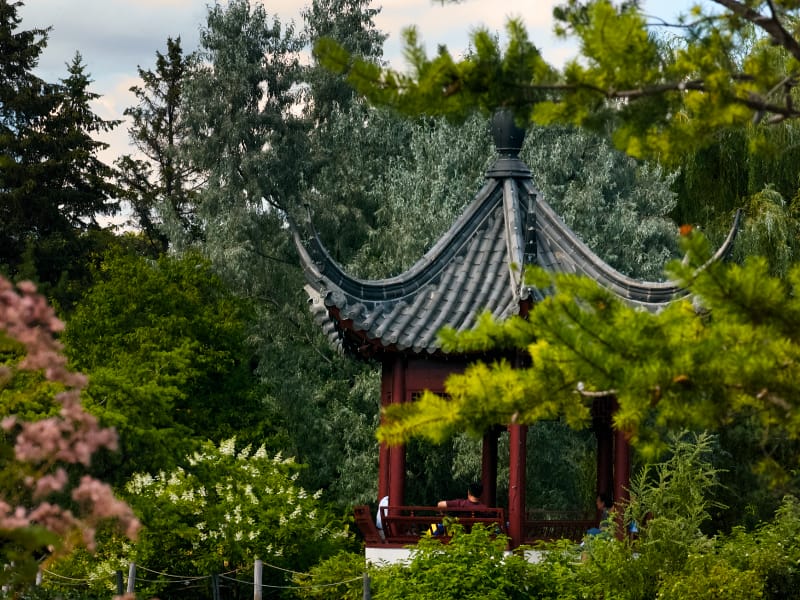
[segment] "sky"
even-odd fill
[[[153,69],[156,51],[165,52],[167,37],[181,37],[183,51],[187,53],[197,48],[200,27],[204,24],[208,6],[214,0],[25,0],[19,13],[22,19],[20,30],[52,27],[36,73],[45,80],[54,82],[67,76],[66,66],[79,51],[93,83],[90,89],[101,96],[93,105],[96,114],[107,120],[123,119],[123,111],[136,103],[128,88],[138,83],[137,68]],[[508,17],[520,17],[529,31],[529,37],[551,64],[560,65],[575,53],[574,46],[553,36],[552,10],[561,0],[464,0],[458,4],[443,5],[435,0],[383,0],[373,2],[372,6],[381,9],[375,20],[377,28],[390,35],[384,47],[384,56],[394,69],[404,69],[401,30],[409,25],[416,25],[430,56],[440,44],[445,44],[455,55],[467,48],[469,32],[481,25],[502,35]],[[302,10],[311,0],[263,0],[268,14],[284,23],[292,20],[300,27]],[[644,13],[670,18],[689,7],[692,0],[643,0]],[[125,123],[101,138],[111,146],[100,157],[107,162],[124,153],[130,153]]]

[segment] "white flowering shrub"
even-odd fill
[[[310,493],[297,484],[297,478],[301,467],[290,458],[268,455],[264,448],[236,448],[236,439],[228,439],[217,447],[209,442],[202,451],[187,458],[186,467],[153,474],[136,474],[127,484],[125,497],[142,520],[142,528],[135,544],[123,540],[118,536],[106,538],[94,556],[73,556],[53,568],[63,575],[100,582],[107,591],[113,583],[113,569],[126,571],[131,560],[138,565],[142,583],[136,586],[137,595],[167,597],[175,588],[175,578],[155,576],[153,572],[192,577],[206,577],[215,573],[227,573],[238,579],[252,581],[254,562],[258,558],[268,565],[263,572],[263,583],[270,585],[291,585],[291,571],[305,571],[318,562],[344,549],[352,548],[354,543],[348,525],[321,501],[321,492]]]
[[[320,502],[321,492],[309,493],[296,483],[300,467],[293,459],[267,455],[263,446],[255,451],[248,447],[237,450],[234,438],[222,442],[218,448],[210,444],[202,451],[189,458],[187,467],[167,473],[135,475],[127,486],[129,502],[139,511],[144,525],[140,540],[135,546],[138,562],[158,569],[179,567],[186,571],[207,574],[253,564],[255,558],[294,570],[303,570],[329,554],[346,546],[350,538],[348,527]],[[162,557],[172,563],[159,566]]]

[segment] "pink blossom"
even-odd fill
[[[22,292],[29,295],[34,295],[37,291],[37,287],[31,280],[25,280],[17,283],[17,288]]]
[[[55,473],[46,475],[40,478],[36,483],[33,495],[34,499],[39,499],[52,493],[63,490],[68,482],[68,477],[66,471],[62,468],[59,467]]]
[[[79,522],[70,510],[66,509],[54,504],[44,502],[33,509],[30,513],[29,517],[31,521],[56,533],[63,536],[70,530],[80,526]]]
[[[34,501],[54,493],[67,490],[70,482],[66,470],[57,463],[78,463],[89,466],[93,453],[102,448],[117,449],[117,436],[113,429],[100,427],[97,418],[83,409],[79,393],[88,383],[86,376],[69,370],[61,345],[54,335],[65,328],[44,298],[36,293],[36,286],[29,281],[18,284],[16,290],[10,282],[0,276],[0,329],[25,346],[26,355],[17,368],[43,370],[46,379],[62,383],[67,389],[55,397],[61,404],[59,415],[34,422],[21,422],[14,415],[2,417],[0,427],[8,433],[20,426],[14,443],[15,457],[18,462],[36,465],[45,474],[31,474],[23,468],[18,479],[0,491],[0,529],[26,528],[35,523],[66,539],[71,531],[82,530],[86,546],[93,549],[95,526],[102,520],[111,518],[119,520],[129,537],[134,538],[141,525],[129,506],[114,496],[109,486],[85,475],[71,493],[81,510],[78,515],[59,505],[47,502],[28,508],[23,506],[26,495]],[[0,371],[0,388],[13,378],[14,370],[4,366]],[[15,493],[20,496],[19,505],[12,509],[13,500],[7,495]]]
[[[114,496],[113,491],[109,485],[89,476],[83,476],[78,487],[73,490],[72,497],[80,504],[88,507],[94,518],[99,519],[117,519],[125,528],[126,534],[134,539],[140,527],[140,523],[129,506]]]
[[[16,507],[13,511],[7,503],[3,502],[0,506],[0,529],[15,529],[27,527],[31,524],[24,508],[20,506]]]

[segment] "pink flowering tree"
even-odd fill
[[[30,421],[12,414],[2,415],[0,440],[0,583],[8,589],[21,589],[34,580],[38,561],[81,545],[93,550],[96,526],[108,519],[117,519],[128,537],[136,536],[140,524],[128,505],[115,497],[109,486],[85,474],[94,453],[101,449],[116,450],[117,437],[114,430],[100,427],[96,418],[81,407],[80,393],[87,383],[87,377],[69,370],[56,334],[63,329],[63,324],[32,283],[24,282],[15,287],[0,275],[0,342],[5,346],[15,346],[21,359],[0,363],[0,399],[12,388],[26,385],[25,372],[37,372],[50,383],[47,387],[57,408],[52,416]]]

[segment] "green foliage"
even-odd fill
[[[369,107],[362,101],[352,101],[347,110],[334,110],[326,120],[315,127],[312,134],[312,153],[315,164],[312,187],[304,193],[303,198],[308,205],[314,227],[333,258],[342,264],[358,264],[357,270],[368,271],[361,257],[375,241],[383,239],[385,216],[394,198],[388,195],[386,181],[392,178],[392,172],[398,164],[405,164],[411,152],[414,124],[388,110]]]
[[[692,435],[681,433],[673,436],[669,441],[670,456],[664,461],[654,465],[646,464],[631,483],[631,495],[635,500],[629,509],[624,522],[641,523],[639,538],[642,545],[652,549],[655,555],[660,555],[664,568],[670,569],[680,562],[671,558],[675,554],[685,554],[687,548],[700,533],[704,524],[711,518],[710,510],[717,504],[714,500],[719,473],[712,463],[713,440],[707,433]]]
[[[768,260],[771,274],[782,276],[786,274],[797,260],[799,251],[798,244],[800,229],[795,207],[789,206],[782,196],[769,184],[762,190],[749,197],[742,234],[736,245],[735,257],[742,260],[749,256],[763,256]]]
[[[735,529],[721,544],[720,554],[726,557],[731,564],[742,571],[751,571],[754,575],[753,580],[760,582],[764,598],[785,598],[796,596],[800,590],[800,546],[798,542],[800,531],[800,502],[795,496],[786,496],[776,512],[774,520],[760,524],[758,528],[750,532],[741,527]]]
[[[666,217],[675,206],[676,198],[669,188],[675,176],[665,176],[661,167],[637,162],[615,150],[600,136],[568,127],[530,127],[520,157],[531,167],[535,182],[547,200],[588,245],[614,267],[632,276],[656,280],[661,279],[666,262],[677,255],[674,225]],[[458,126],[439,119],[421,118],[410,125],[409,155],[385,159],[383,164],[374,166],[381,172],[372,188],[377,208],[374,229],[349,266],[362,276],[374,278],[396,275],[418,260],[452,224],[483,183],[486,170],[494,158],[489,131],[484,118],[474,115]],[[334,253],[341,242],[329,235]]]
[[[312,46],[318,39],[327,38],[335,40],[349,52],[366,61],[379,62],[383,53],[383,43],[388,36],[375,28],[374,19],[380,12],[380,8],[371,8],[369,0],[312,0],[311,4],[303,10],[302,15],[305,26],[303,35]],[[307,109],[312,120],[320,125],[340,111],[347,112],[357,96],[354,89],[346,82],[345,78],[324,68],[316,62],[307,72],[306,81],[309,86],[310,104]]]
[[[348,527],[319,500],[322,492],[310,493],[296,483],[300,467],[290,458],[268,455],[264,448],[238,447],[234,438],[215,446],[209,443],[187,460],[187,467],[150,474],[136,474],[126,486],[126,496],[141,518],[144,526],[138,540],[132,545],[115,538],[106,538],[101,555],[53,565],[57,572],[95,580],[111,591],[108,574],[132,561],[154,572],[202,576],[244,569],[251,570],[256,557],[277,568],[265,569],[264,584],[285,586],[289,580],[288,570],[304,571],[316,563],[350,547],[352,542]],[[175,581],[158,577],[158,583],[148,582],[141,594],[157,594]]]
[[[208,261],[194,254],[180,258],[164,257],[154,262],[128,254],[110,255],[102,264],[95,285],[88,290],[69,322],[64,338],[72,362],[91,376],[86,398],[88,408],[119,431],[122,453],[103,467],[120,483],[134,471],[170,468],[199,442],[207,439],[219,441],[236,433],[243,439],[254,440],[269,434],[269,426],[262,415],[258,387],[250,363],[246,324],[251,311],[246,303],[234,297],[211,271]]]
[[[505,538],[494,538],[480,526],[468,534],[455,524],[453,542],[443,545],[438,538],[423,538],[407,563],[388,566],[365,566],[362,555],[341,554],[314,567],[308,576],[295,576],[295,582],[303,586],[301,598],[360,598],[361,574],[368,571],[374,598],[458,597],[611,598],[636,600],[643,598],[795,598],[800,580],[797,562],[800,557],[798,500],[788,495],[774,517],[751,531],[739,526],[729,535],[707,536],[701,529],[716,501],[718,470],[714,465],[717,441],[708,434],[681,434],[669,438],[669,456],[661,463],[649,465],[635,476],[630,503],[626,506],[623,521],[626,527],[635,519],[638,529],[636,536],[619,538],[613,535],[588,537],[580,547],[567,540],[536,548],[537,561],[529,562],[520,555],[504,556]]]
[[[665,578],[658,597],[667,600],[710,600],[722,597],[731,600],[743,600],[763,598],[762,584],[755,572],[746,570],[739,570],[731,566],[724,556],[716,556],[708,554],[690,556],[682,573]]]
[[[715,132],[726,128],[796,119],[794,71],[800,56],[800,47],[794,25],[798,8],[793,0],[748,3],[747,8],[720,0],[695,7],[690,17],[680,17],[676,27],[662,30],[647,19],[638,2],[613,3],[609,0],[570,0],[555,8],[556,34],[575,39],[579,46],[579,55],[568,62],[559,73],[544,62],[519,20],[508,21],[506,48],[484,28],[472,33],[473,54],[458,61],[443,47],[435,58],[427,57],[412,27],[406,33],[406,56],[412,74],[386,70],[356,58],[331,40],[321,40],[314,49],[326,67],[347,74],[350,81],[374,102],[389,105],[409,113],[441,114],[461,118],[476,108],[489,113],[500,107],[512,107],[519,119],[543,124],[570,123],[606,131],[609,125],[615,127],[612,136],[617,147],[634,156],[677,160],[686,152],[713,141]]]
[[[531,168],[536,185],[566,224],[574,230],[589,247],[611,266],[634,278],[656,281],[663,279],[665,263],[678,255],[674,223],[667,217],[676,206],[677,198],[670,188],[677,175],[664,173],[663,168],[654,163],[640,163],[614,149],[606,139],[589,131],[560,126],[529,127],[520,156]]]
[[[308,488],[324,488],[344,504],[375,499],[377,479],[377,444],[372,434],[378,418],[378,376],[372,366],[352,362],[332,348],[311,317],[303,290],[303,278],[288,225],[288,214],[297,220],[305,202],[317,210],[326,239],[338,239],[334,249],[338,257],[351,256],[374,212],[373,199],[364,194],[373,176],[368,168],[380,161],[380,153],[396,139],[377,130],[362,131],[365,122],[358,116],[343,124],[327,114],[318,131],[310,132],[311,123],[301,109],[306,72],[298,60],[305,40],[289,26],[269,17],[261,4],[242,1],[210,7],[197,61],[184,83],[185,122],[190,132],[182,147],[188,161],[203,173],[207,183],[194,199],[194,213],[201,234],[194,239],[178,227],[168,230],[171,246],[181,253],[194,248],[207,257],[227,287],[254,307],[248,332],[257,358],[254,371],[265,389],[261,411],[277,431],[271,442],[310,466],[300,477]],[[353,34],[353,41],[373,39],[371,32],[360,30],[371,22],[371,11],[358,2],[315,3],[308,27]],[[327,186],[349,202],[334,202],[318,193]],[[324,11],[346,6],[345,14],[334,14],[323,24]],[[355,172],[361,158],[366,158],[364,171]],[[392,121],[377,114],[378,123]],[[352,114],[364,116],[355,106]]]
[[[310,569],[308,573],[299,573],[294,575],[293,580],[300,588],[296,593],[299,598],[326,600],[330,599],[347,600],[363,600],[363,576],[368,570],[363,553],[341,552],[319,563]]]
[[[460,525],[454,523],[449,525],[454,535],[447,545],[434,537],[422,537],[407,565],[394,565],[376,572],[374,578],[375,598],[382,600],[417,598],[422,600],[463,599],[509,599],[529,597],[527,574],[530,566],[522,556],[505,554],[507,539],[503,536],[494,537],[488,529],[477,525],[467,534]]]
[[[797,123],[790,121],[764,130],[756,126],[724,129],[716,133],[711,144],[687,154],[675,164],[680,169],[674,185],[679,201],[670,215],[679,223],[701,225],[712,242],[719,243],[727,235],[735,210],[742,209],[743,217],[733,255],[737,263],[752,255],[764,256],[769,261],[771,274],[784,276],[798,255],[798,226],[796,202],[798,183],[796,164],[798,159]]]
[[[520,93],[520,80],[526,80],[531,76],[543,78],[553,75],[553,71],[543,60],[519,21],[510,20],[507,27],[510,40],[506,53],[500,53],[496,40],[487,29],[478,29],[473,35],[474,54],[468,60],[456,61],[443,46],[435,58],[428,59],[414,27],[404,30],[406,59],[414,71],[414,76],[407,76],[394,71],[382,70],[376,64],[353,57],[332,39],[322,39],[315,46],[315,54],[323,65],[335,72],[346,74],[349,82],[359,91],[378,104],[386,104],[406,114],[426,113],[453,116],[466,116],[475,105],[489,112],[500,106],[513,106],[518,116],[528,118],[535,102],[544,96],[540,93]]]
[[[307,159],[306,124],[291,113],[297,99],[295,87],[300,81],[299,52],[302,46],[291,25],[284,27],[277,18],[270,19],[264,7],[246,0],[235,0],[225,6],[218,4],[209,7],[206,26],[202,28],[196,62],[188,73],[183,88],[187,135],[181,146],[192,165],[201,173],[205,183],[197,208],[201,229],[210,247],[217,241],[224,250],[250,233],[242,226],[258,214],[262,234],[276,235],[269,227],[281,227],[282,219],[267,207],[289,208],[301,182],[294,167]]]
[[[406,135],[395,141],[384,141],[392,144],[399,143],[404,150],[395,156],[383,154],[381,164],[376,164],[369,177],[375,181],[369,190],[376,205],[375,226],[351,263],[351,268],[363,277],[376,278],[396,275],[407,269],[425,253],[453,223],[463,209],[483,184],[483,178],[492,158],[492,147],[486,120],[476,116],[457,126],[440,119],[420,118],[405,125]]]
[[[646,466],[633,478],[630,501],[618,521],[614,520],[612,531],[621,526],[628,531],[632,523],[636,524],[637,532],[635,538],[595,537],[586,539],[584,549],[584,566],[579,575],[590,597],[640,598],[657,597],[678,598],[692,590],[686,597],[699,598],[714,598],[717,590],[730,588],[731,598],[747,597],[742,595],[753,572],[734,567],[725,553],[719,553],[716,540],[703,534],[701,527],[710,517],[710,509],[717,503],[714,499],[719,473],[712,463],[714,439],[707,434],[691,435],[685,433],[674,435],[669,441],[669,457],[663,462]],[[758,585],[751,582],[752,597],[758,597]]]
[[[694,296],[674,302],[656,314],[632,309],[588,279],[567,275],[537,274],[528,280],[541,288],[552,286],[553,293],[533,308],[526,320],[515,318],[500,324],[486,317],[474,331],[461,334],[445,331],[441,336],[448,350],[475,351],[491,348],[519,348],[530,356],[531,366],[518,370],[503,360],[492,364],[477,363],[446,383],[447,399],[427,394],[417,403],[391,408],[379,433],[382,439],[395,442],[417,434],[439,441],[464,429],[478,434],[490,425],[560,418],[573,427],[587,426],[593,396],[614,394],[620,404],[613,423],[628,434],[647,461],[664,449],[667,432],[682,429],[726,428],[734,423],[753,423],[775,440],[795,440],[800,433],[793,409],[797,376],[797,301],[795,290],[800,273],[795,267],[784,282],[768,275],[765,260],[753,259],[742,266],[708,261],[711,252],[703,236],[694,233],[683,240],[689,261],[672,263],[670,274]],[[776,484],[782,481],[774,475],[795,467],[797,456],[781,466],[766,453],[756,460]]]

